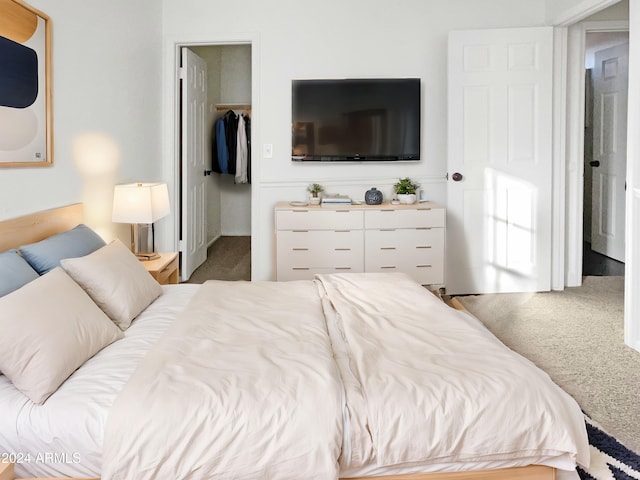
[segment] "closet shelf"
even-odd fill
[[[217,105],[215,106],[216,110],[251,110],[251,104],[247,103],[223,103],[219,104],[215,104]]]

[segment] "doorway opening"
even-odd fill
[[[628,71],[628,31],[585,31],[585,100],[583,202],[583,240],[582,275],[609,276],[624,275],[624,249],[626,150]]]
[[[181,271],[182,281],[200,282],[210,279],[250,280],[251,270],[251,124],[252,86],[252,43],[224,43],[201,45],[182,45],[180,49],[187,49],[204,62],[206,79],[206,99],[199,114],[191,116],[185,108],[180,108],[179,116],[181,152],[179,164],[181,193],[180,218]],[[204,152],[204,167],[192,169],[189,164],[188,144],[199,136],[192,134],[200,129],[204,132],[201,140],[197,140]],[[202,193],[192,194],[190,176],[204,176]],[[193,216],[192,212],[198,212],[198,203],[202,203],[202,214]],[[181,82],[188,82],[187,72],[182,71]],[[185,104],[184,91],[181,95],[181,104]],[[195,254],[190,245],[201,251]],[[229,278],[230,270],[235,277]],[[201,238],[194,242],[193,236]]]

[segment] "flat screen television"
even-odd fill
[[[336,161],[420,161],[421,115],[421,84],[419,78],[352,79],[292,80],[292,160],[301,162]]]

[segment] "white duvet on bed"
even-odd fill
[[[507,348],[473,317],[452,309],[403,274],[319,275],[326,294],[324,304],[334,347],[346,390],[350,426],[341,457],[342,477],[418,472],[490,469],[534,463],[575,471],[575,463],[589,465],[589,451],[583,415],[576,402],[531,362]]]
[[[101,476],[108,478],[152,478],[148,465],[167,463],[154,478],[190,478],[209,478],[193,468],[215,468],[218,478],[329,478],[466,469],[488,469],[537,463],[568,469],[588,461],[588,447],[581,412],[573,400],[551,382],[547,375],[500,343],[476,319],[449,308],[405,276],[367,274],[321,277],[325,286],[311,282],[266,283],[261,293],[253,295],[250,283],[214,282],[196,297],[199,285],[164,286],[163,295],[135,320],[123,339],[102,350],[77,371],[42,407],[33,404],[0,375],[0,453],[11,452],[20,476]],[[174,338],[190,339],[201,328],[189,320],[175,332],[178,336],[160,342],[160,350],[149,357],[148,362],[177,362],[182,353],[191,352],[197,355],[157,378],[144,369],[134,374],[137,367],[193,297],[204,316],[216,320],[213,340],[173,342]],[[216,387],[209,404],[225,406],[226,412],[204,407],[190,392]],[[215,462],[206,458],[201,437],[211,437],[211,431],[225,450],[214,451]],[[222,365],[211,379],[185,376],[186,370]],[[274,397],[264,397],[264,407],[243,419],[234,412],[254,407],[265,391],[274,391]],[[322,443],[315,457],[286,458],[295,448],[306,453]],[[301,408],[281,401],[294,399],[302,391],[312,391],[310,400],[299,398]],[[133,388],[147,385],[139,392],[125,391],[112,406],[132,375]],[[154,403],[158,392],[169,399],[170,411]],[[472,420],[478,411],[486,413],[482,424]],[[309,424],[305,419],[311,406],[316,411]],[[196,436],[192,446],[180,432]],[[481,390],[481,379],[488,381],[489,390]],[[279,453],[282,461],[270,464]],[[320,395],[316,385],[324,385]],[[253,439],[239,445],[240,439]]]
[[[58,476],[99,477],[102,466],[102,444],[104,428],[109,409],[118,394],[146,353],[184,308],[200,285],[163,286],[163,294],[142,313],[125,333],[125,338],[108,346],[88,361],[68,379],[43,405],[36,405],[14,387],[5,376],[0,375],[0,453],[15,461],[16,473],[19,477],[41,477]]]
[[[343,395],[339,373],[333,357],[324,317],[316,287],[313,282],[231,282],[209,281],[203,284],[188,306],[144,359],[112,407],[105,431],[102,478],[106,480],[147,479],[221,479],[328,480],[338,478],[338,461],[342,440]]]

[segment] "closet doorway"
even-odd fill
[[[184,45],[180,49],[186,49],[197,56],[205,66],[206,99],[200,109],[192,108],[196,113],[192,114],[185,104],[191,100],[181,87],[180,130],[181,147],[180,164],[180,222],[181,281],[187,282],[196,271],[198,278],[202,280],[204,274],[217,279],[216,268],[222,264],[226,266],[251,258],[251,139],[252,47],[250,43],[232,43],[234,44]],[[239,121],[233,138],[226,134],[225,141],[229,155],[223,169],[218,159],[218,140],[216,136],[216,126],[220,117]],[[195,141],[204,150],[204,168],[189,168],[189,144]],[[243,167],[236,141],[240,132],[238,125],[242,130],[247,150]],[[205,176],[202,191],[190,188],[194,180],[191,176]],[[191,214],[194,204],[202,206],[204,213],[200,216]],[[216,257],[222,254],[226,256],[221,264],[220,258],[207,258],[212,251]],[[180,73],[181,82],[187,82],[187,73],[183,69]],[[240,175],[235,175],[242,170],[246,171],[246,180]],[[203,138],[199,141],[197,131],[204,131]],[[200,246],[200,253],[192,249],[192,245]],[[224,248],[215,248],[219,242],[224,242]],[[221,271],[221,279],[226,274]]]

